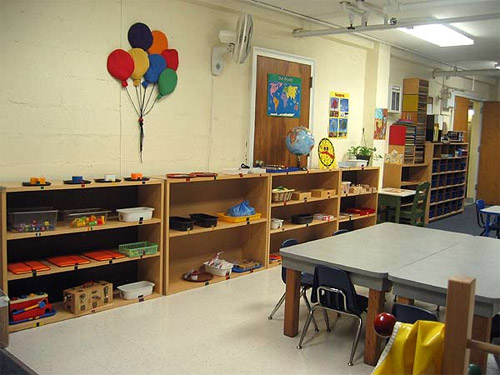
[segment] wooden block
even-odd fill
[[[309,199],[313,196],[312,195],[310,191],[297,191],[292,193],[292,200],[300,200],[300,201]]]
[[[336,189],[315,189],[311,190],[312,197],[324,198],[328,198],[332,197],[336,195]]]
[[[448,282],[448,290],[446,306],[445,331],[445,336],[443,348],[442,367],[442,374],[446,375],[463,374],[467,374],[470,353],[467,347],[467,341],[471,338],[473,311],[474,307],[475,279],[464,277],[451,278]]]

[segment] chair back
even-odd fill
[[[419,320],[434,321],[438,321],[436,315],[424,309],[410,305],[401,304],[395,303],[392,309],[392,313],[396,318],[397,321],[404,323],[408,323],[412,324]]]
[[[485,225],[485,222],[482,213],[479,211],[485,208],[485,204],[484,200],[478,199],[480,200],[476,200],[475,204],[476,208],[476,215],[478,226],[483,229],[484,229]]]
[[[336,231],[333,234],[333,236],[340,235],[346,233],[350,232],[349,231],[348,229],[340,229]]]
[[[425,215],[425,210],[427,205],[427,201],[430,188],[430,183],[428,182],[423,182],[416,187],[416,190],[414,198],[412,207],[411,212],[414,213],[418,210],[422,210]]]
[[[339,269],[322,266],[317,266],[315,269],[311,299],[312,302],[319,302],[322,306],[341,311],[354,313],[359,315],[361,312],[357,304],[356,292],[348,274],[344,271]],[[338,290],[339,291],[329,291],[321,288],[323,287],[330,288]],[[345,300],[347,306],[343,305]]]
[[[296,245],[299,243],[296,239],[292,238],[290,239],[288,239],[282,242],[280,249]],[[282,280],[286,285],[286,268],[282,266],[282,270],[281,275]]]

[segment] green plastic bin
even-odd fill
[[[119,245],[118,251],[123,254],[129,257],[135,257],[144,255],[148,255],[155,254],[158,249],[158,244],[150,242],[144,241],[143,242],[139,242]]]

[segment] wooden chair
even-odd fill
[[[413,203],[410,209],[401,209],[400,214],[400,222],[408,221],[411,225],[424,226],[425,224],[425,215],[430,186],[430,182],[423,182],[416,187],[416,191],[414,197]],[[391,215],[394,216],[394,212],[392,210]]]

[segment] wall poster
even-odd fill
[[[388,110],[383,108],[375,108],[375,118],[374,139],[377,140],[385,140],[386,138],[387,124],[387,116]]]
[[[349,97],[350,97],[348,93],[334,92],[330,92],[329,105],[329,121],[328,136],[334,138],[347,138],[348,130],[349,104]]]
[[[301,89],[302,78],[285,76],[277,74],[268,74],[268,89],[267,112],[267,116],[276,116],[283,117],[300,118]]]

